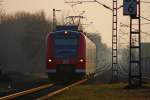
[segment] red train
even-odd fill
[[[81,78],[86,75],[89,75],[95,73],[96,67],[96,48],[95,44],[86,37],[84,33],[76,31],[69,30],[65,29],[67,30],[61,30],[54,32],[50,33],[47,35],[46,44],[47,49],[46,54],[46,66],[49,79],[55,81],[69,81],[73,79],[80,78]]]

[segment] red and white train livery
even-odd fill
[[[48,34],[47,36],[46,43],[46,67],[49,79],[56,80],[71,80],[76,78],[80,78],[86,75],[89,75],[95,73],[96,67],[96,47],[94,43],[89,39],[88,39],[84,33],[76,31],[66,30],[62,30],[54,32]]]

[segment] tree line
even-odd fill
[[[28,69],[31,68],[29,69],[33,68],[33,70],[31,70],[31,72],[36,71],[40,71],[42,67],[43,71],[44,69],[44,61],[45,39],[46,33],[50,32],[52,29],[52,24],[51,20],[46,19],[44,12],[31,13],[25,12],[18,12],[14,14],[10,14],[2,13],[0,15],[0,64],[2,69],[7,69],[15,71],[15,70],[23,72]]]

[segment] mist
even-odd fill
[[[41,72],[45,72],[44,59],[45,61],[45,39],[46,33],[50,32],[52,28],[51,21],[46,19],[45,16],[46,15],[42,12],[35,13],[33,14],[25,12],[18,12],[17,14],[11,15],[3,13],[1,13],[0,20],[1,18],[0,27],[0,52],[0,61],[1,69],[6,72],[12,71],[15,72],[25,73],[28,74]]]

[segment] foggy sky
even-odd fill
[[[89,32],[95,33],[94,32],[99,33],[97,32],[101,33],[103,43],[107,43],[108,46],[111,46],[112,32],[112,13],[111,11],[96,3],[85,3],[81,5],[74,6],[73,9],[69,4],[65,4],[64,1],[64,0],[4,0],[3,7],[7,13],[13,13],[19,11],[24,11],[35,12],[43,10],[46,14],[48,18],[52,18],[52,10],[53,8],[60,9],[63,11],[56,14],[57,15],[57,19],[61,19],[61,16],[64,15],[77,15],[83,11],[84,10],[87,12],[83,15],[88,18],[83,21],[84,24],[92,22],[94,22],[95,23],[85,29]],[[141,15],[145,17],[150,19],[150,15],[149,12],[150,4],[141,4],[142,8],[141,11],[142,11]],[[117,12],[119,12],[118,21],[121,21],[117,23],[119,28],[120,22],[125,22],[123,23],[129,24],[129,17],[125,16],[122,15],[122,9],[121,9]],[[112,7],[112,0],[98,0],[101,2],[105,4],[110,7]],[[148,25],[146,25],[142,26],[142,31],[146,32],[150,32],[150,28],[148,28],[150,24]],[[119,4],[117,5],[121,5],[123,0],[119,0]],[[129,32],[128,29],[122,29],[125,31]],[[142,22],[146,22],[148,21],[142,20]],[[69,0],[65,0],[67,1],[69,1]],[[71,1],[73,0],[70,0]]]

